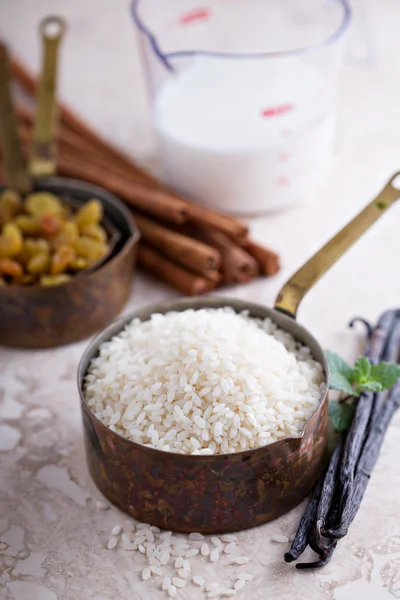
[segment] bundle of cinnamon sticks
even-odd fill
[[[59,107],[60,124],[58,130],[58,173],[62,175],[87,181],[105,188],[123,200],[132,210],[142,238],[139,245],[139,265],[188,295],[204,294],[220,285],[247,282],[259,275],[275,275],[279,269],[279,261],[276,253],[256,243],[249,238],[247,227],[238,220],[194,203],[174,192],[138,165],[129,157],[106,142],[70,109],[60,102]],[[18,60],[13,59],[11,67],[13,78],[27,97],[35,98],[37,81]],[[34,117],[33,111],[20,103],[17,108],[21,139],[28,148]]]

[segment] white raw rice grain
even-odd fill
[[[240,556],[242,557],[238,557],[233,561],[237,564],[240,565],[247,564],[249,562],[250,558],[245,556]]]
[[[112,536],[118,536],[122,531],[122,529],[121,525],[117,524],[112,528],[111,533]]]
[[[180,568],[183,566],[184,561],[182,556],[178,556],[174,564],[175,568],[179,569]]]
[[[177,571],[179,576],[184,579],[187,579],[189,577],[190,569],[188,570],[184,568],[182,568]]]
[[[242,572],[243,573],[238,573],[237,576],[239,580],[242,579],[246,581],[249,581],[253,579],[253,577],[250,573]]]
[[[229,543],[237,541],[236,540],[236,536],[232,534],[225,534],[221,536],[221,541]]]
[[[290,540],[289,539],[287,536],[279,534],[278,534],[271,536],[271,541],[273,542],[282,543],[286,543]]]
[[[146,535],[147,541],[153,543],[155,538],[153,532],[150,530],[149,529],[146,533]]]
[[[150,569],[153,574],[161,576],[163,573],[163,569],[161,567],[155,566],[151,566]]]
[[[185,559],[184,558],[183,568],[185,571],[190,572],[191,568],[191,566],[189,560]]]
[[[231,542],[225,546],[224,551],[226,554],[230,554],[234,552],[236,549],[236,544],[235,542]]]
[[[182,588],[184,587],[186,583],[185,580],[178,578],[172,578],[172,583],[178,588]]]
[[[236,590],[234,589],[224,589],[226,590],[222,590],[220,594],[223,597],[232,597],[236,595]]]
[[[219,587],[215,589],[209,592],[208,591],[207,597],[210,598],[214,598],[220,595],[221,590],[220,587]]]
[[[177,591],[177,589],[174,585],[170,585],[168,589],[168,592],[171,597],[176,595]]]
[[[203,543],[205,544],[202,544],[201,549],[200,551],[202,556],[208,556],[210,553],[210,548],[208,544],[207,543]]]
[[[189,559],[199,554],[199,550],[194,548],[190,550],[185,555],[187,559]]]
[[[200,541],[204,539],[204,536],[200,533],[194,532],[189,534],[189,539],[195,541]]]
[[[137,543],[139,545],[143,544],[144,546],[144,541],[145,543],[147,539],[145,535],[136,535],[134,538],[135,543]]]
[[[238,591],[244,588],[246,584],[246,581],[243,579],[238,579],[234,585],[234,589],[237,591]]]
[[[246,313],[236,314],[231,308],[193,310],[153,315],[148,322],[135,319],[111,340],[102,344],[97,357],[92,360],[85,381],[85,395],[88,406],[106,426],[118,429],[118,433],[140,444],[182,454],[214,454],[229,453],[255,448],[288,437],[297,437],[318,406],[326,386],[322,366],[312,358],[311,351],[268,319],[262,320],[249,317]]]
[[[207,584],[205,590],[206,592],[211,591],[220,587],[218,583],[217,582],[214,582]]]
[[[138,548],[140,552],[144,554],[146,553],[146,549],[145,548],[142,544],[138,544]]]
[[[160,533],[161,530],[159,530],[161,529],[155,526],[151,526],[150,528],[150,532],[151,531],[154,533]]]
[[[160,564],[164,566],[168,564],[170,559],[170,553],[166,549],[162,554],[160,558]]]
[[[97,501],[96,502],[96,507],[100,510],[108,510],[110,507],[110,505],[104,501],[103,500],[99,500]]]
[[[109,549],[113,549],[117,546],[118,542],[118,538],[116,536],[112,536],[109,541],[107,545],[108,550]]]
[[[197,575],[192,578],[192,581],[195,585],[200,587],[203,586],[204,582],[203,578],[199,575]]]
[[[142,572],[142,580],[146,580],[150,578],[151,574],[151,571],[149,567],[146,567]]]
[[[210,555],[210,560],[213,562],[217,562],[219,558],[219,554],[218,549],[213,549]]]
[[[170,577],[165,577],[162,582],[162,586],[161,586],[163,590],[167,591],[172,583],[172,581]]]
[[[220,546],[222,543],[220,539],[218,537],[214,536],[212,537],[211,538],[211,542],[216,546]]]

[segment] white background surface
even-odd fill
[[[104,549],[111,522],[120,519],[114,509],[106,515],[89,511],[98,495],[89,481],[83,455],[78,397],[75,385],[76,366],[86,343],[55,351],[34,353],[0,350],[0,540],[12,538],[17,550],[0,550],[0,598],[10,600],[130,600],[163,598],[162,593],[139,584],[140,559]],[[400,68],[398,62],[400,46],[400,4],[394,0],[367,2],[355,1],[356,17],[347,58],[342,71],[338,131],[335,154],[329,179],[319,197],[289,212],[251,221],[254,236],[282,253],[283,270],[278,277],[223,292],[230,295],[271,305],[283,281],[309,256],[377,193],[389,176],[400,167]],[[123,0],[0,0],[0,33],[33,69],[39,64],[39,46],[35,26],[42,15],[59,12],[68,18],[69,30],[62,55],[61,95],[107,137],[143,160],[154,150],[141,69],[127,1]],[[263,528],[239,534],[243,554],[251,554],[255,579],[240,597],[250,600],[260,598],[323,600],[382,600],[400,597],[400,464],[397,458],[400,447],[400,418],[395,419],[360,512],[348,537],[340,545],[330,566],[316,573],[300,574],[282,563],[282,550],[269,542],[272,533],[294,531],[299,510]],[[362,333],[349,331],[345,324],[356,314],[374,321],[384,309],[400,306],[400,205],[393,208],[312,290],[300,308],[299,319],[326,346],[351,359],[362,346]],[[130,308],[177,295],[149,278],[140,277],[133,293]],[[36,475],[41,468],[54,464],[60,471],[61,485],[52,477],[47,485]],[[201,598],[192,587],[181,593],[181,599]],[[31,555],[35,567],[14,569]],[[223,568],[217,567],[213,576],[223,576]]]

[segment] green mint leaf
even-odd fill
[[[332,371],[330,378],[330,386],[329,384],[330,389],[337,390],[344,392],[348,395],[354,396],[357,395],[354,389],[348,379],[336,371]]]
[[[352,382],[353,378],[353,370],[341,357],[334,353],[328,350],[325,351],[331,373],[337,372],[350,382]]]
[[[364,356],[360,356],[355,364],[353,374],[354,378],[354,382],[360,385],[369,381],[370,379],[371,370],[372,366],[368,358]]]
[[[354,415],[355,409],[353,404],[344,403],[340,403],[332,399],[329,403],[329,415],[331,419],[334,430],[340,433],[348,430],[351,424]]]
[[[376,392],[380,392],[384,389],[381,383],[377,381],[371,381],[373,380],[366,382],[365,382],[361,384],[357,388],[359,392],[363,391]]]
[[[380,383],[382,387],[381,389],[384,390],[388,389],[394,385],[400,378],[400,365],[394,363],[388,362],[381,362],[380,364],[372,366],[370,375],[371,379]]]

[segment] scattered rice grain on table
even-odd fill
[[[161,450],[185,454],[211,454],[230,453],[258,447],[289,436],[298,436],[320,403],[325,387],[325,380],[322,367],[312,356],[309,348],[295,341],[291,335],[278,328],[270,319],[253,319],[245,313],[236,314],[230,307],[155,314],[145,323],[136,318],[111,340],[102,344],[98,356],[92,360],[85,381],[86,402],[98,419],[114,431],[135,442]]]

